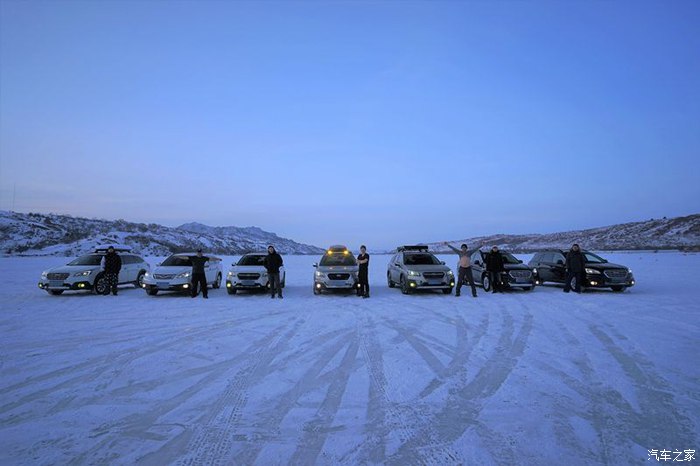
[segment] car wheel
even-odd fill
[[[219,289],[221,285],[222,280],[222,276],[219,272],[219,274],[217,274],[216,279],[212,286],[214,290],[215,289]]]
[[[577,280],[575,276],[573,277],[572,277],[569,283],[570,288],[571,290],[575,290],[576,288]]]
[[[447,288],[449,289],[444,289],[442,290],[443,294],[448,295],[452,293],[452,288]]]
[[[157,295],[159,290],[158,289],[153,287],[146,288],[147,295],[153,296]]]
[[[387,273],[387,283],[389,288],[393,288],[395,287],[395,283],[391,280],[391,276],[390,273]]]
[[[405,277],[402,275],[401,274],[400,280],[400,284],[401,290],[403,294],[410,294],[410,289],[406,280],[405,281]]]
[[[54,295],[60,295],[65,291],[63,290],[48,290],[49,294]]]
[[[230,295],[235,295],[237,292],[236,288],[232,286],[233,287],[227,287],[227,293]]]
[[[534,284],[533,286],[529,287],[526,287],[522,289],[525,291],[533,291],[535,288]]]
[[[615,292],[620,292],[624,291],[625,287],[621,286],[612,286],[611,289]]]
[[[485,292],[489,292],[491,290],[491,286],[490,277],[486,274],[485,273],[482,277],[482,285]]]
[[[105,276],[102,273],[95,278],[93,289],[96,294],[103,294],[107,289],[107,285]]]
[[[135,287],[140,288],[142,288],[143,284],[143,279],[145,275],[145,273],[146,272],[142,271],[138,273],[137,279],[134,283]]]

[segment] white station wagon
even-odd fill
[[[98,246],[93,253],[80,256],[63,266],[56,267],[43,271],[38,287],[53,295],[59,295],[66,291],[93,291],[98,294],[103,294],[106,290],[107,286],[101,264],[108,246]],[[127,246],[113,246],[122,260],[122,266],[118,278],[119,285],[131,284],[141,288],[143,279],[150,268],[149,264],[141,257],[130,253],[131,249]]]
[[[250,253],[241,257],[237,263],[234,263],[228,272],[226,282],[226,289],[229,294],[235,294],[239,291],[243,290],[252,291],[269,289],[269,279],[267,271],[264,266],[264,260],[267,255],[266,253]],[[286,276],[284,267],[280,267],[280,285],[284,289]]]
[[[193,252],[174,254],[170,256],[157,266],[153,271],[148,273],[143,277],[142,286],[146,291],[148,295],[156,295],[160,291],[169,291],[188,292],[191,290],[192,270],[191,258],[197,255]],[[209,261],[205,265],[206,284],[216,289],[221,287],[223,271],[222,270],[221,258],[205,254],[204,257],[208,257]]]

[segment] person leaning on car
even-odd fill
[[[492,284],[492,292],[495,293],[501,291],[501,273],[505,270],[503,258],[497,246],[493,246],[490,252],[486,254],[485,262],[486,264],[486,269],[490,277]]]
[[[276,252],[274,246],[270,245],[268,247],[268,254],[265,258],[263,264],[268,273],[271,293],[271,298],[275,298],[275,293],[277,293],[279,298],[283,299],[280,278],[280,269],[283,265],[283,260],[280,254]]]
[[[101,267],[104,271],[106,284],[103,295],[108,295],[111,291],[113,295],[117,295],[118,276],[122,266],[122,262],[120,257],[115,251],[114,247],[110,246],[101,261]]]
[[[473,297],[477,297],[476,289],[473,278],[470,260],[470,254],[468,250],[468,246],[466,244],[462,244],[460,249],[458,249],[446,242],[444,244],[459,255],[459,262],[458,277],[455,296],[460,297],[461,288],[466,278],[470,284]]]
[[[191,295],[194,299],[198,294],[198,288],[200,288],[204,299],[208,299],[208,291],[205,270],[205,265],[210,259],[204,256],[202,249],[198,249],[196,256],[190,258],[192,266],[192,277],[191,282],[192,286]]]
[[[586,265],[585,255],[582,253],[578,244],[573,244],[570,250],[567,254],[566,261],[566,279],[564,291],[568,293],[571,289],[571,281],[575,276],[576,280],[574,290],[577,294],[581,292],[581,285],[585,278],[585,263]]]

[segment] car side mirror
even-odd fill
[[[555,263],[558,265],[564,265],[564,261],[560,260],[559,260]]]
[[[518,260],[518,263],[521,264],[524,262],[522,260]]]
[[[157,263],[156,266],[161,266],[161,263]]]
[[[315,263],[313,265],[314,268],[318,267],[318,265],[319,264]]]
[[[604,259],[603,258],[603,263],[608,263],[608,260]]]
[[[441,263],[440,261],[441,265],[445,265],[445,261],[441,261]]]

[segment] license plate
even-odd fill
[[[244,286],[255,286],[256,284],[256,282],[252,280],[244,280],[240,283]]]
[[[59,280],[51,280],[53,281],[49,281],[49,286],[50,288],[54,288],[63,287],[63,282]]]
[[[169,288],[169,283],[165,282],[157,282],[157,287],[160,288]]]

